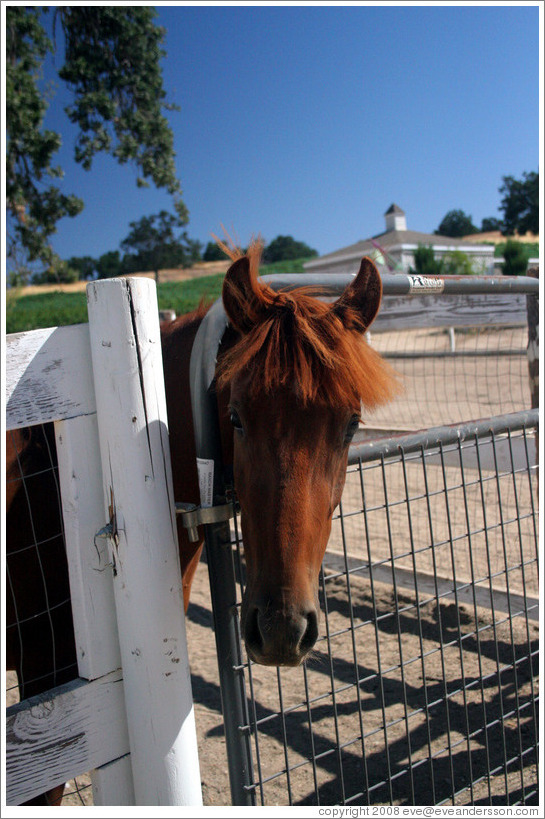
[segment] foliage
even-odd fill
[[[438,276],[442,275],[443,269],[442,261],[435,258],[433,247],[427,246],[419,245],[414,253],[414,268],[410,268],[410,273],[425,276]]]
[[[516,233],[523,235],[529,232],[539,234],[539,174],[535,172],[528,173],[524,172],[522,180],[518,180],[511,176],[503,176],[503,184],[499,190],[503,197],[499,209],[504,213],[504,235],[510,236]]]
[[[445,254],[442,259],[442,275],[474,275],[477,271],[472,260],[468,254],[458,250],[454,250]]]
[[[58,283],[71,283],[79,280],[79,274],[77,270],[71,267],[69,263],[61,259],[55,254],[48,268],[40,274],[36,274],[33,278],[33,282],[37,284]]]
[[[204,261],[224,261],[228,258],[226,255],[217,244],[216,242],[208,242],[205,250],[202,257]]]
[[[504,228],[504,224],[503,221],[494,217],[489,217],[482,220],[481,228],[481,232],[491,232],[498,231],[503,232]]]
[[[84,256],[82,257],[72,257],[68,259],[68,265],[78,272],[79,279],[84,280],[92,277],[97,267],[97,260],[89,256]]]
[[[305,257],[310,258],[318,255],[316,250],[311,248],[303,242],[294,240],[292,236],[285,236],[279,235],[265,247],[263,255],[263,262],[269,263]]]
[[[143,217],[138,221],[129,223],[131,230],[121,244],[121,248],[125,251],[132,254],[130,263],[142,271],[155,271],[157,281],[160,268],[187,267],[200,259],[201,244],[195,240],[189,239],[186,232],[176,236],[175,229],[180,227],[185,223],[179,217],[162,210],[159,214]]]
[[[468,215],[462,210],[450,210],[443,219],[435,233],[435,234],[455,238],[480,232],[472,222],[472,217]]]
[[[98,273],[98,277],[102,279],[107,278],[112,278],[121,275],[121,260],[119,251],[115,250],[116,251],[109,251],[100,256],[96,264],[96,269]]]
[[[157,12],[147,6],[70,5],[57,7],[53,20],[60,21],[65,41],[65,61],[57,73],[73,93],[73,103],[65,109],[69,118],[79,129],[75,150],[75,160],[88,170],[96,153],[106,151],[121,163],[133,162],[140,169],[137,185],[148,185],[148,179],[174,196],[174,208],[183,224],[188,222],[187,210],[180,197],[180,185],[175,172],[172,130],[162,112],[175,106],[166,104],[160,62],[165,53],[162,48],[165,32],[153,22]],[[47,104],[38,84],[44,59],[53,46],[42,25],[44,11],[35,7],[9,6],[6,11],[6,113],[7,135],[6,179],[9,239],[11,245],[20,243],[27,249],[30,260],[41,259],[46,266],[52,259],[50,239],[60,218],[76,216],[83,209],[83,202],[75,196],[62,193],[59,187],[48,183],[49,178],[62,178],[62,169],[52,166],[52,157],[61,145],[61,135],[42,126]]]
[[[539,243],[523,242],[519,242],[526,256],[527,260],[539,257]],[[503,242],[495,245],[494,254],[495,257],[504,257],[505,248],[507,243]]]
[[[503,275],[509,275],[513,276],[520,275],[526,275],[528,263],[528,258],[522,243],[512,240],[508,240],[505,245],[503,252],[504,262],[502,265],[502,271]]]
[[[34,7],[11,6],[6,9],[6,114],[7,136],[6,167],[6,198],[8,214],[8,256],[12,258],[19,243],[27,250],[30,262],[39,258],[47,265],[52,261],[52,251],[49,245],[49,238],[55,231],[57,221],[66,216],[74,217],[83,209],[83,202],[75,196],[63,194],[57,186],[50,184],[48,180],[62,177],[62,169],[52,166],[52,158],[61,144],[60,134],[42,127],[47,105],[46,100],[38,87],[43,61],[47,53],[52,50],[52,45],[40,22],[40,10]]]

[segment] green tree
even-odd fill
[[[79,276],[78,271],[72,267],[68,262],[63,260],[55,254],[48,268],[41,273],[34,275],[33,280],[36,284],[42,284],[71,283],[79,280]]]
[[[48,239],[55,231],[58,220],[66,216],[74,217],[83,209],[83,202],[75,196],[61,193],[60,189],[49,181],[62,177],[62,169],[52,165],[52,157],[61,145],[60,135],[43,127],[43,120],[48,105],[38,87],[43,61],[47,53],[52,50],[52,45],[40,22],[40,11],[34,7],[11,6],[6,9],[6,114],[7,136],[6,167],[6,196],[8,216],[8,256],[12,261],[20,251],[17,245],[23,245],[30,262],[40,258],[45,265],[49,265],[54,257]]]
[[[318,255],[316,251],[303,242],[294,240],[291,235],[285,236],[279,235],[265,247],[262,260],[266,263],[271,263],[305,257],[313,257]]]
[[[503,252],[504,263],[501,265],[503,275],[525,275],[528,267],[527,255],[525,251],[522,243],[512,240],[508,240],[505,245]]]
[[[69,118],[79,129],[75,150],[75,160],[88,170],[96,153],[105,151],[122,163],[132,162],[139,168],[138,185],[148,185],[150,181],[172,193],[177,216],[187,224],[188,216],[175,170],[172,131],[162,111],[175,108],[166,102],[160,65],[165,31],[154,24],[155,10],[146,6],[73,6],[56,7],[53,20],[60,22],[65,42],[65,59],[57,74],[73,93],[73,102],[65,109]],[[38,85],[45,55],[55,49],[43,26],[45,11],[35,7],[11,6],[6,9],[6,121],[7,129],[6,186],[8,213],[8,233],[10,244],[22,243],[30,260],[40,259],[46,266],[53,260],[50,239],[60,218],[76,216],[83,209],[83,202],[73,194],[65,194],[50,180],[62,178],[62,169],[52,165],[52,157],[61,145],[61,135],[42,126],[47,102]]]
[[[442,275],[442,261],[436,259],[432,246],[427,246],[419,245],[414,253],[414,268],[410,268],[410,273],[425,276],[438,276]]]
[[[481,232],[487,232],[498,231],[503,232],[504,228],[504,224],[503,221],[494,217],[489,217],[482,220],[481,228]]]
[[[472,223],[472,217],[468,215],[462,210],[450,210],[444,217],[437,230],[435,230],[435,234],[454,238],[472,234],[479,232],[478,228]]]
[[[503,184],[499,190],[503,197],[499,209],[504,212],[504,227],[503,234],[509,236],[518,233],[523,236],[528,231],[535,234],[539,234],[539,174],[535,172],[528,173],[524,172],[522,180],[518,180],[511,176],[502,176]]]
[[[99,278],[111,278],[119,276],[121,273],[121,265],[120,254],[118,250],[113,251],[109,251],[99,257],[96,266]]]
[[[215,242],[208,242],[205,250],[202,257],[204,261],[224,261],[228,259],[226,255],[221,249]]]
[[[93,258],[89,256],[82,257],[71,257],[68,261],[68,266],[77,271],[79,279],[84,280],[91,277],[97,268],[97,261]]]
[[[130,223],[131,230],[121,244],[121,249],[131,255],[131,264],[137,265],[137,269],[144,271],[154,271],[156,283],[159,279],[159,269],[167,267],[187,267],[199,259],[201,246],[199,242],[189,239],[185,231],[179,235],[175,235],[175,230],[183,226],[184,222],[180,217],[163,210],[158,214],[152,215]]]

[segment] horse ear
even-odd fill
[[[361,262],[359,271],[353,282],[348,286],[332,308],[346,326],[348,319],[348,311],[357,315],[362,324],[363,330],[367,330],[375,318],[380,307],[382,295],[382,282],[377,268],[370,258],[364,257]]]
[[[250,262],[247,256],[242,256],[231,265],[227,272],[223,283],[222,294],[222,299],[225,311],[231,323],[236,330],[244,334],[248,332],[255,323],[258,294],[256,290],[257,283],[254,282],[251,271]]]

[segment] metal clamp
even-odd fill
[[[234,517],[234,510],[232,502],[210,507],[204,507],[189,503],[175,502],[176,515],[182,515],[182,524],[188,531],[188,535],[190,542],[197,542],[199,538],[197,526],[204,524],[209,524],[228,521],[232,517]]]

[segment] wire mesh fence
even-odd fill
[[[261,805],[537,804],[537,723],[538,575],[535,460],[533,454],[535,414],[529,422],[504,418],[504,431],[483,424],[442,436],[434,448],[409,441],[392,451],[390,442],[353,456],[341,509],[336,519],[321,576],[322,635],[311,658],[300,669],[268,669],[245,661],[239,671],[245,675],[248,697],[248,722],[239,729],[251,735],[255,800]],[[240,540],[235,529],[234,553],[243,590],[244,566]]]
[[[17,674],[21,698],[26,698],[77,677],[70,597],[56,453],[53,426],[49,424],[27,428],[24,432],[8,431],[8,452],[11,456],[6,485],[9,506],[6,518],[6,553],[7,591],[6,638],[8,664]]]
[[[56,449],[52,423],[28,428],[22,431],[10,430],[7,434],[8,469],[6,476],[7,513],[6,518],[6,654],[7,665],[6,686],[6,702],[8,706],[76,678],[78,674],[74,640]],[[64,790],[63,805],[92,805],[92,790],[89,776],[85,775],[69,781]]]
[[[495,326],[426,328],[372,333],[370,342],[374,348],[390,361],[401,377],[404,392],[392,403],[376,411],[368,420],[370,426],[376,425],[395,430],[419,429],[524,410],[531,406],[526,349],[528,341],[528,327],[524,325],[519,327],[507,327]]]

